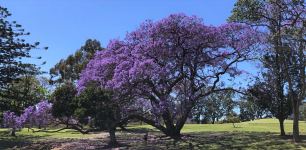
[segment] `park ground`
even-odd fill
[[[183,129],[182,132],[184,136],[181,141],[175,141],[164,136],[158,131],[148,125],[132,125],[128,126],[128,131],[118,131],[116,134],[121,145],[118,149],[282,149],[286,150],[291,149],[306,149],[306,121],[300,122],[300,133],[302,138],[302,142],[296,144],[292,142],[291,136],[292,126],[292,121],[288,120],[285,121],[285,129],[288,136],[283,137],[279,136],[279,125],[277,119],[263,119],[240,123],[235,124],[235,128],[232,123],[226,124],[186,124]],[[111,149],[107,147],[108,135],[106,132],[99,132],[87,134],[82,134],[72,130],[65,130],[53,133],[51,129],[47,132],[39,132],[33,133],[25,129],[18,132],[16,137],[12,137],[8,135],[8,129],[0,129],[0,149],[53,149],[57,150],[64,149],[72,150],[95,149]],[[142,139],[147,131],[148,133],[148,139],[146,142]]]

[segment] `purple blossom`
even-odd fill
[[[24,110],[22,114],[19,116],[15,115],[15,113],[13,112],[8,111],[4,112],[3,116],[4,124],[5,127],[9,127],[11,128],[18,129],[24,127],[25,125],[29,125],[26,127],[31,127],[35,126],[42,127],[48,125],[53,118],[51,114],[52,104],[45,100],[43,100],[34,106],[30,106]]]
[[[8,127],[16,129],[21,128],[23,124],[22,119],[16,115],[15,114],[14,112],[7,111],[3,113],[3,117],[4,127]]]
[[[77,84],[79,93],[92,81],[97,82],[102,88],[111,89],[122,95],[128,95],[135,98],[127,110],[137,105],[148,109],[153,118],[159,118],[166,119],[164,112],[172,112],[168,118],[183,116],[181,113],[190,112],[195,101],[204,95],[215,88],[220,76],[228,74],[234,77],[240,73],[235,64],[246,59],[260,40],[260,36],[251,27],[241,24],[233,23],[227,24],[217,27],[205,25],[200,18],[193,16],[187,16],[183,14],[173,14],[166,18],[156,22],[150,21],[145,22],[136,30],[127,34],[125,40],[111,40],[105,50],[96,53],[95,57],[89,62],[86,68],[82,71],[80,79]],[[184,106],[185,110],[178,109],[179,105]],[[120,99],[113,99],[118,101],[120,104]]]
[[[53,118],[51,112],[52,106],[53,105],[46,100],[44,100],[35,105],[35,111],[33,113],[33,117],[35,117],[34,121],[36,126],[42,127],[48,125]]]

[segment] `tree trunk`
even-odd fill
[[[118,143],[116,139],[115,132],[116,129],[114,128],[110,128],[109,130],[109,134],[110,140],[108,144],[111,146],[115,146],[119,144]]]
[[[12,128],[10,132],[11,137],[12,136],[16,136],[16,132],[15,134],[16,130],[15,128]]]
[[[199,124],[201,123],[200,115],[199,112],[196,116],[196,119],[195,119],[198,125]]]
[[[293,138],[294,142],[300,142],[299,131],[299,104],[296,100],[292,100],[294,101],[293,108]]]
[[[165,134],[171,138],[175,140],[180,140],[181,138],[180,130],[171,129],[167,129],[166,133]]]
[[[279,119],[280,129],[280,134],[281,136],[285,136],[286,134],[285,135],[284,124],[284,119]]]
[[[153,120],[151,120],[142,116],[136,115],[130,115],[127,119],[137,119],[141,120],[146,123],[156,128],[162,132],[167,136],[168,136],[173,139],[180,139],[181,137],[181,136],[180,132],[186,120],[187,116],[187,115],[183,117],[177,122],[175,126],[173,124],[172,120],[170,120],[170,117],[164,116],[163,117],[163,118],[165,122],[166,126],[164,126],[160,124]]]

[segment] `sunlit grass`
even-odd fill
[[[226,132],[238,131],[259,132],[271,132],[276,133],[280,132],[278,120],[276,119],[259,119],[261,120],[257,120],[239,123],[235,123],[236,129],[235,126],[234,128],[232,123],[218,124],[186,124],[182,130],[182,133],[197,132],[221,132],[219,131]],[[285,131],[289,133],[292,132],[292,127],[293,123],[292,120],[286,120],[284,124],[285,127]],[[304,121],[300,121],[299,123],[300,131],[302,134],[306,134],[306,122]],[[143,128],[154,129],[152,126],[146,125],[136,125],[129,127],[132,128]]]
[[[186,124],[182,130],[182,133],[201,132],[234,132],[238,131],[257,132],[263,132],[280,133],[279,124],[277,119],[259,119],[261,120],[257,120],[239,123],[235,123],[236,128],[235,126],[234,128],[232,123],[218,124]],[[37,132],[33,133],[31,130],[25,129],[20,130],[22,131],[17,132],[17,136],[19,135],[30,136],[34,136],[44,138],[87,138],[95,136],[94,134],[83,134],[77,131],[73,130],[67,129],[57,132],[52,132],[56,130],[48,130],[48,132]],[[141,129],[141,128],[154,130],[158,131],[153,127],[149,125],[132,125],[127,127],[130,129]],[[292,120],[286,120],[284,125],[286,133],[287,133],[291,134],[292,130]],[[300,121],[299,125],[301,134],[306,134],[306,122],[304,121]],[[1,134],[7,133],[8,129],[2,128],[0,131]]]
[[[117,133],[118,140],[133,149],[189,149],[191,144],[196,149],[306,149],[306,123],[303,121],[300,122],[300,133],[302,136],[303,142],[298,144],[293,144],[291,136],[283,137],[279,136],[279,124],[277,119],[263,119],[252,121],[239,123],[235,124],[235,128],[231,123],[223,124],[186,124],[181,132],[185,135],[184,140],[180,141],[174,145],[172,140],[168,138],[157,138],[164,134],[148,125],[129,125],[130,132],[124,132],[119,130]],[[3,149],[15,147],[23,147],[33,143],[39,146],[42,145],[48,147],[44,149],[48,149],[56,143],[67,142],[73,141],[77,143],[81,140],[87,143],[94,141],[94,145],[106,145],[108,140],[106,132],[102,132],[86,134],[82,134],[74,130],[64,130],[57,132],[51,132],[55,130],[48,130],[48,132],[37,132],[33,133],[31,130],[25,129],[18,131],[16,137],[12,137],[8,135],[8,129],[1,128],[0,131],[0,149]],[[287,134],[290,135],[292,131],[292,120],[285,120],[285,129]],[[145,132],[149,132],[150,138],[145,144],[142,139]]]
[[[28,136],[34,136],[42,138],[86,138],[91,137],[94,135],[92,134],[83,134],[75,130],[67,129],[57,132],[52,132],[55,130],[48,130],[48,132],[35,132],[33,133],[30,129],[28,132],[28,129],[22,129],[22,130],[17,132],[17,138],[19,135]],[[6,132],[10,129],[0,129],[0,132]]]

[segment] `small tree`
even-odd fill
[[[234,128],[236,128],[235,122],[236,123],[240,123],[241,122],[237,114],[231,113],[227,115],[226,120],[228,123],[232,123]]]
[[[15,130],[22,127],[22,123],[19,117],[17,115],[16,116],[14,112],[7,111],[3,113],[3,119],[4,125],[5,127],[9,127],[11,128],[10,135],[12,136],[16,136],[15,132],[17,131]]]
[[[76,88],[73,83],[69,82],[67,82],[56,88],[51,97],[53,105],[52,110],[52,112],[53,116],[61,120],[68,128],[69,124],[69,123],[73,117],[73,115],[77,105],[75,99],[77,92]]]
[[[269,113],[269,112],[267,108],[262,101],[259,101],[254,97],[250,95],[244,95],[243,97],[242,95],[240,102],[239,100],[240,115],[240,119],[246,121],[257,119],[261,119],[262,118]]]
[[[48,90],[44,87],[40,81],[40,78],[36,76],[30,76],[26,75],[26,76],[19,77],[19,80],[16,80],[12,82],[7,85],[5,90],[3,90],[0,92],[2,96],[0,96],[0,109],[5,110],[9,110],[14,112],[18,115],[20,115],[24,109],[30,106],[32,106],[38,103],[40,99],[44,99],[47,98],[48,92]]]
[[[45,100],[38,103],[34,106],[30,106],[24,110],[23,114],[22,114],[19,116],[17,115],[13,112],[8,111],[4,112],[3,117],[4,126],[7,127],[11,128],[11,135],[14,136],[15,136],[16,129],[20,129],[26,126],[29,128],[36,126],[37,127],[45,127],[50,124],[53,119],[51,112],[52,106],[52,104]]]
[[[118,145],[115,134],[116,128],[116,127],[120,126],[120,122],[123,118],[123,115],[121,109],[124,104],[119,102],[119,101],[114,100],[115,96],[113,92],[101,89],[101,88],[96,86],[96,84],[91,84],[77,96],[78,104],[78,109],[76,110],[76,114],[80,120],[89,117],[93,119],[94,123],[95,126],[100,128],[101,129],[107,129],[109,133],[110,137],[109,145],[112,146]]]
[[[284,95],[282,91],[278,90],[278,87],[274,87],[275,84],[271,84],[272,81],[273,83],[273,79],[269,78],[267,79],[270,79],[263,82],[259,82],[259,80],[254,86],[249,89],[249,93],[254,97],[256,102],[255,105],[266,109],[275,117],[279,120],[280,128],[280,132],[283,137],[285,134],[284,125],[284,121],[288,116],[292,114],[292,109],[290,101],[287,95]]]
[[[206,119],[210,119],[212,123],[213,124],[224,116],[225,116],[231,113],[235,105],[235,104],[232,98],[233,96],[233,92],[231,91],[219,91],[221,92],[217,92],[210,95],[205,98],[199,100],[199,101],[196,105],[194,111],[193,109],[193,114],[197,116],[195,117],[205,117]]]

